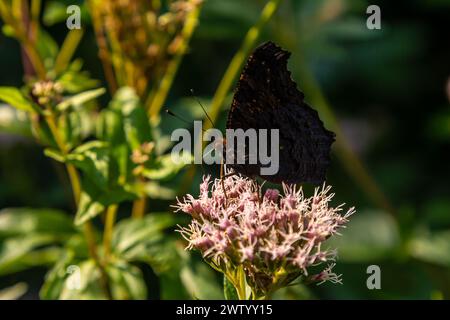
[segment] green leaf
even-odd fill
[[[6,288],[0,290],[0,300],[16,300],[18,299],[26,293],[28,289],[28,285],[24,282],[20,282],[10,287]]]
[[[81,142],[90,136],[93,132],[95,124],[95,115],[92,111],[87,108],[82,108],[61,114],[58,118],[58,126],[63,137],[66,142],[68,148],[71,149],[75,146],[79,146]]]
[[[224,294],[226,300],[239,300],[236,289],[235,288],[232,283],[228,280],[228,279],[224,274],[223,278]]]
[[[394,219],[386,213],[379,211],[361,211],[351,217],[346,229],[341,232],[343,236],[335,236],[326,243],[332,248],[337,248],[339,253],[339,260],[350,262],[367,262],[388,257],[394,254],[400,245],[400,237],[397,225]]]
[[[98,80],[91,79],[88,72],[82,70],[83,62],[79,59],[72,62],[67,69],[57,80],[63,87],[66,92],[73,93],[77,93],[92,89],[96,87],[100,84]]]
[[[75,233],[72,220],[67,214],[61,211],[53,209],[12,208],[7,208],[0,211],[0,239],[8,237],[24,235],[24,236],[37,233],[42,234],[48,234],[57,237],[65,238]]]
[[[437,232],[430,234],[425,233],[417,236],[410,242],[408,247],[410,255],[420,260],[445,267],[450,267],[450,230],[446,230],[448,231]]]
[[[113,146],[125,143],[125,134],[123,128],[123,121],[121,113],[114,110],[109,109],[105,109],[101,111],[101,112],[97,120],[96,130],[96,134],[98,139],[109,142]]]
[[[87,180],[83,180],[83,190],[80,197],[79,207],[78,208],[75,219],[75,224],[78,226],[95,217],[106,209],[106,207],[112,204],[118,204],[127,200],[133,200],[137,197],[136,194],[119,186],[102,190],[92,183]]]
[[[145,110],[141,104],[139,98],[133,89],[126,87],[121,89],[116,93],[110,106],[110,110],[120,111],[123,117],[123,123],[125,135],[128,143],[131,149],[134,150],[139,148],[141,144],[152,141],[151,127]]]
[[[14,87],[0,87],[0,101],[4,101],[6,103],[19,110],[21,110],[29,112],[34,112],[34,109],[31,102],[23,96],[23,95],[20,90]]]
[[[147,298],[147,289],[141,270],[135,266],[131,265],[124,261],[115,261],[112,265],[108,266],[106,270],[110,280],[111,292],[114,299],[123,300],[143,300]]]
[[[53,68],[54,63],[59,50],[58,45],[54,39],[43,29],[39,28],[38,36],[36,41],[37,49],[41,58],[43,59],[45,66],[49,69]]]
[[[77,107],[81,106],[85,103],[98,97],[104,94],[107,91],[103,88],[98,88],[100,89],[89,90],[64,99],[61,103],[59,103],[56,107],[59,111],[63,111],[72,106],[73,107]]]
[[[51,26],[57,23],[61,22],[66,21],[67,17],[67,13],[66,12],[67,8],[67,4],[63,3],[59,1],[49,1],[46,5],[43,16],[43,21],[46,26]]]
[[[67,278],[76,270],[78,265],[83,261],[89,259],[89,252],[86,240],[83,234],[79,233],[72,236],[66,243],[57,261],[49,271],[45,277],[45,281],[39,293],[41,299],[54,300],[59,299],[62,291],[66,284]]]
[[[0,246],[0,275],[3,275],[20,271],[34,266],[50,264],[56,260],[60,252],[60,248],[50,247],[39,249],[54,243],[56,239],[53,235],[35,234],[30,234],[6,239]]]
[[[155,182],[149,182],[145,184],[144,189],[144,193],[149,197],[153,199],[157,199],[170,200],[174,199],[177,196],[176,191],[170,188],[162,186],[159,183]]]
[[[66,279],[69,275],[67,268],[71,265],[75,265],[74,257],[75,257],[74,253],[71,249],[66,249],[50,271],[46,275],[44,283],[39,293],[41,299],[48,300],[54,300],[59,299]]]
[[[0,132],[10,134],[17,135],[25,137],[32,137],[31,126],[30,120],[26,113],[22,110],[16,109],[6,104],[0,104]]]
[[[187,165],[191,163],[193,158],[192,155],[184,153],[183,155],[175,155],[169,154],[161,156],[157,158],[148,165],[148,167],[143,170],[143,175],[147,178],[151,180],[167,181],[171,179],[183,169]]]
[[[116,225],[113,236],[112,243],[113,252],[122,259],[129,261],[141,261],[149,263],[157,272],[163,272],[179,260],[174,240],[163,233],[168,229],[172,231],[177,223],[182,222],[175,214],[169,213],[150,213],[142,219],[129,219],[123,220]]]
[[[74,165],[84,172],[86,176],[94,183],[101,188],[106,188],[108,184],[109,178],[110,151],[108,146],[106,143],[99,141],[90,141],[78,147],[66,157],[68,162]]]
[[[188,264],[184,265],[180,273],[181,280],[186,289],[192,297],[197,299],[204,300],[223,300],[223,291],[217,280],[216,276],[213,270],[203,262],[197,261],[191,258]]]
[[[102,288],[101,281],[101,271],[94,260],[87,260],[75,265],[71,265],[71,270],[65,270],[66,274],[59,298],[61,300],[103,300],[107,298]]]
[[[45,149],[44,150],[44,155],[58,162],[65,163],[66,159],[66,158],[59,150],[51,148],[47,148]]]

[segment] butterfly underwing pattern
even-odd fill
[[[297,85],[292,79],[287,64],[290,54],[272,42],[266,42],[259,46],[249,58],[238,83],[228,117],[227,129],[269,129],[279,129],[279,171],[274,175],[260,176],[260,170],[262,165],[258,162],[257,164],[227,164],[227,166],[244,175],[251,177],[259,176],[264,179],[276,183],[284,182],[290,184],[307,183],[320,184],[325,180],[327,169],[330,163],[330,148],[335,139],[335,133],[326,130],[316,111],[309,106],[304,100],[304,94],[297,89]],[[246,153],[250,149],[246,145]]]

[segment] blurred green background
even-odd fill
[[[344,285],[325,284],[305,290],[294,286],[282,294],[284,298],[308,297],[334,299],[431,299],[450,298],[450,151],[450,44],[449,40],[450,0],[411,1],[315,0],[285,0],[263,32],[260,41],[273,40],[293,53],[289,65],[295,80],[313,106],[324,97],[341,127],[343,135],[353,151],[361,160],[394,209],[389,211],[380,207],[356,180],[335,149],[328,179],[336,194],[336,202],[344,202],[357,208],[357,212],[337,242],[340,253],[336,271],[343,274]],[[189,52],[183,61],[166,104],[189,120],[201,118],[201,110],[190,96],[189,89],[194,89],[197,95],[208,104],[232,57],[239,47],[249,27],[255,23],[265,2],[261,0],[207,0],[202,11],[199,25],[191,42]],[[70,189],[61,188],[60,180],[65,171],[45,156],[18,119],[11,124],[12,113],[0,106],[0,207],[51,207],[69,210]],[[16,41],[0,35],[0,86],[21,86],[23,74],[20,49]],[[36,268],[0,278],[0,289],[21,281],[27,281],[31,287],[25,298],[37,298],[46,268]],[[93,78],[102,79],[103,75],[97,53],[93,30],[89,28],[76,55],[83,59]],[[378,4],[381,9],[382,30],[367,30],[366,25],[368,4]],[[381,267],[381,290],[367,290],[367,267],[374,264]],[[63,22],[46,28],[60,43],[67,31]],[[163,117],[163,127],[166,132],[185,124]],[[152,210],[166,210],[172,201],[152,201]],[[198,193],[195,181],[200,181],[202,170],[198,170],[190,193]],[[220,129],[224,128],[227,110],[221,113]],[[104,96],[102,101],[105,105],[110,97]],[[71,3],[84,1],[65,1]]]

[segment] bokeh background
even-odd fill
[[[337,241],[340,256],[335,270],[343,275],[344,285],[326,284],[311,288],[290,287],[278,297],[287,298],[367,299],[450,299],[450,189],[449,185],[450,141],[450,1],[440,0],[418,1],[308,0],[285,0],[263,31],[260,42],[271,39],[293,53],[289,64],[293,77],[306,95],[306,100],[318,109],[328,127],[339,124],[341,146],[334,146],[328,181],[334,187],[337,201],[357,207],[357,213]],[[207,106],[234,53],[239,48],[248,28],[255,23],[265,2],[261,0],[209,0],[204,3],[199,25],[190,44],[189,51],[183,61],[166,104],[189,121],[202,117],[200,106],[189,96],[192,88]],[[34,142],[25,126],[2,105],[0,109],[0,207],[50,207],[70,210],[70,189],[60,187],[62,170],[42,154],[42,148]],[[20,49],[16,41],[1,35],[0,40],[0,86],[21,86],[23,73]],[[82,21],[88,28],[76,55],[84,60],[84,67],[95,78],[104,81],[93,32],[88,17]],[[37,298],[47,268],[39,267],[0,277],[0,289],[23,280],[30,285],[26,298]],[[83,1],[43,1],[54,8],[46,18],[46,29],[61,43],[67,31],[64,23],[59,20],[66,5],[76,3],[83,5]],[[367,30],[366,25],[368,4],[378,4],[381,9],[381,30]],[[378,265],[381,269],[381,290],[367,290],[368,265]],[[186,124],[163,117],[163,129],[167,132]],[[198,169],[195,179],[185,189],[195,194],[202,171]],[[151,202],[155,210],[166,210],[173,201]],[[228,108],[223,108],[219,128],[224,128]],[[148,281],[153,282],[153,274],[148,269]],[[212,287],[211,297],[221,297]],[[106,104],[110,98],[104,95],[102,102]],[[160,298],[157,293],[151,298]]]

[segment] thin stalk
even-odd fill
[[[31,11],[30,32],[30,36],[32,39],[36,39],[38,34],[39,28],[39,18],[41,10],[42,4],[42,0],[32,0],[31,5]]]
[[[41,58],[38,53],[34,44],[25,37],[21,38],[19,38],[19,40],[34,68],[39,79],[44,80],[46,77],[46,70]]]
[[[100,266],[100,261],[97,252],[97,248],[94,231],[91,223],[88,221],[83,225],[83,229],[86,240],[88,247],[89,253],[92,259]],[[59,148],[63,155],[67,155],[69,152],[63,138],[60,134],[56,123],[54,115],[51,113],[45,116],[45,118],[51,132]],[[74,200],[77,207],[80,198],[81,188],[80,178],[78,173],[75,167],[70,164],[66,164],[66,168],[69,176],[72,188]],[[108,295],[107,289],[105,292]]]
[[[92,22],[94,30],[99,51],[98,53],[103,69],[105,76],[111,95],[113,95],[117,90],[117,81],[115,77],[113,68],[111,62],[111,58],[109,54],[107,41],[103,31],[101,19],[100,14],[99,15],[100,10],[94,6],[96,6],[93,0],[88,1],[89,8],[92,18]]]
[[[196,6],[189,14],[180,35],[181,39],[180,46],[177,51],[175,56],[171,60],[168,65],[164,75],[156,92],[149,94],[149,95],[146,101],[147,110],[150,118],[155,119],[158,115],[167,97],[176,75],[182,60],[187,51],[190,40],[198,23],[198,19],[201,11],[201,6]]]
[[[104,258],[105,262],[107,262],[109,258],[111,251],[111,243],[114,226],[116,219],[117,215],[118,205],[110,205],[107,209],[106,214],[104,232],[103,242],[104,254]]]
[[[88,247],[89,255],[95,262],[100,269],[101,277],[101,285],[107,298],[111,300],[113,297],[109,285],[108,276],[98,256],[95,234],[93,227],[90,221],[83,223],[83,230]],[[59,148],[63,155],[67,155],[69,151],[62,137],[59,132],[54,115],[51,113],[46,116],[46,121],[55,140]],[[66,164],[66,166],[72,187],[76,206],[78,206],[81,190],[81,185],[78,173],[75,167],[70,164]]]
[[[23,26],[24,22],[27,27],[29,23],[24,20],[24,13],[22,9],[26,7],[22,7],[25,3],[19,2],[15,2],[21,7],[14,7],[11,11],[8,7],[3,1],[0,1],[0,14],[5,23],[10,26],[14,29],[15,36],[20,43],[28,58],[33,66],[34,69],[40,79],[45,79],[46,75],[46,70],[43,62],[33,42],[28,34],[28,30]]]
[[[147,199],[145,196],[137,200],[133,203],[132,213],[132,217],[138,219],[142,218],[144,217],[147,206]]]

